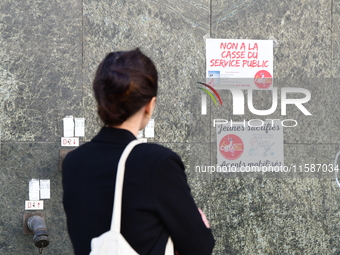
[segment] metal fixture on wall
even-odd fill
[[[43,249],[46,248],[49,244],[49,234],[46,225],[44,217],[40,214],[30,214],[26,213],[25,215],[24,213],[24,233],[27,234],[33,232],[34,235],[33,240],[35,245],[39,250],[39,254],[42,254]]]

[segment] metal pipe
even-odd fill
[[[49,244],[49,235],[44,218],[40,217],[42,216],[35,215],[35,216],[30,217],[27,222],[28,227],[34,234],[33,240],[36,247],[40,248],[39,249],[40,254],[42,253],[42,249],[48,246]]]

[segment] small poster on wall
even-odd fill
[[[273,41],[269,40],[217,39],[206,39],[206,72],[207,84],[217,88],[222,88],[229,85],[240,87],[246,89],[257,89],[255,90],[271,89],[273,85]]]
[[[221,167],[225,166],[227,170],[232,168],[238,171],[242,168],[257,166],[259,171],[263,166],[283,166],[284,153],[283,152],[283,128],[280,121],[276,120],[266,121],[254,121],[256,120],[235,124],[222,124],[216,125],[217,139],[217,165]]]

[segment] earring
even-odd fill
[[[151,117],[149,113],[147,113],[146,116],[149,120],[150,118]]]

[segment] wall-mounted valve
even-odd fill
[[[29,230],[33,232],[34,236],[33,239],[35,246],[39,248],[39,253],[42,254],[43,249],[49,245],[49,235],[44,218],[39,215],[35,215],[30,217],[29,217],[27,221],[27,226]]]

